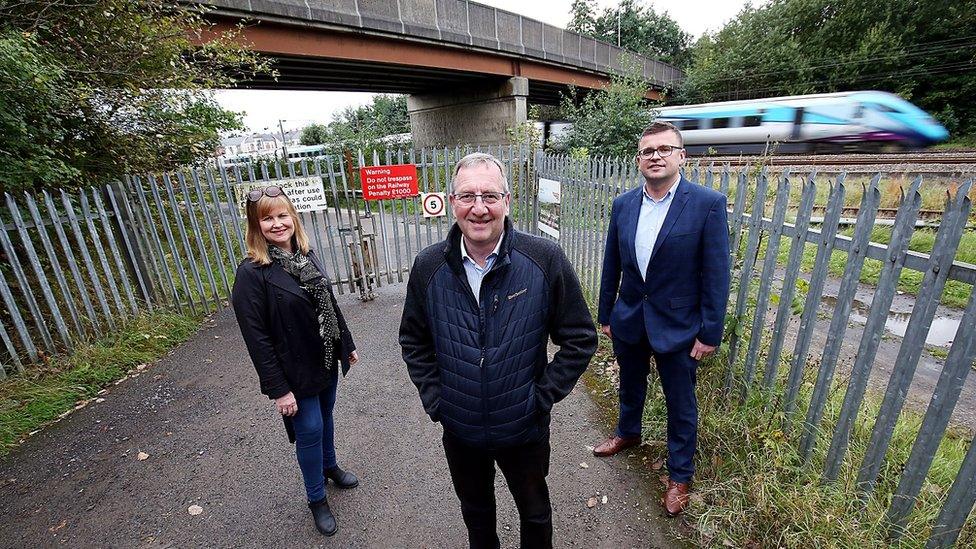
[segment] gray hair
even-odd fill
[[[497,167],[501,175],[501,180],[504,192],[508,193],[509,189],[505,167],[497,158],[490,154],[479,152],[474,152],[465,156],[458,161],[453,172],[452,187],[452,192],[458,174],[461,170],[479,165],[483,165],[488,166],[493,165]]]

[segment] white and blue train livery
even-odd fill
[[[722,102],[661,108],[657,119],[675,124],[682,132],[686,149],[690,154],[713,153],[717,154],[779,152],[836,152],[848,150],[879,151],[893,151],[919,148],[943,141],[949,136],[947,130],[923,110],[894,94],[877,91],[847,92]]]

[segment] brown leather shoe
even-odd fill
[[[597,457],[607,457],[612,456],[626,449],[640,444],[641,440],[639,437],[633,438],[624,438],[614,435],[593,449],[593,454]]]
[[[689,497],[690,483],[680,483],[668,479],[667,488],[661,499],[661,502],[669,516],[673,517],[681,513],[688,507],[690,499]]]

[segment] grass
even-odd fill
[[[746,547],[890,547],[885,516],[902,467],[909,454],[920,426],[919,415],[906,411],[900,418],[874,495],[862,512],[853,486],[878,406],[877,396],[869,393],[852,436],[850,449],[837,482],[827,484],[821,479],[829,435],[822,435],[809,465],[805,466],[797,450],[799,437],[780,410],[781,386],[773,393],[754,392],[744,404],[724,393],[724,357],[719,356],[704,363],[699,370],[698,388],[700,415],[695,496],[686,518],[694,527],[684,533],[695,545]],[[950,430],[942,442],[898,546],[923,547],[970,442],[967,436]],[[660,386],[653,368],[643,422],[644,441],[666,440],[666,415]],[[591,368],[584,380],[594,394],[615,395],[612,380],[599,368]],[[831,393],[822,427],[830,434],[844,395],[842,379]],[[957,542],[959,547],[976,545],[976,523],[971,516]],[[607,338],[601,338],[601,347],[594,364],[613,362]],[[801,387],[799,409],[804,411],[813,387],[810,378]],[[644,445],[652,461],[665,456],[666,448],[661,445]],[[616,418],[616,398],[602,398],[602,407],[609,417]]]
[[[945,207],[947,192],[955,193],[960,182],[956,180],[933,182],[928,180],[921,186],[922,209],[941,210]],[[898,207],[902,188],[907,188],[912,179],[901,175],[891,175],[883,178],[880,184],[882,207],[893,208]],[[972,286],[956,281],[949,280],[940,300],[945,305],[957,308],[965,308],[972,290]],[[967,229],[963,234],[954,259],[965,263],[976,264],[976,230]],[[914,231],[910,244],[911,251],[930,254],[936,239],[936,228],[919,228]],[[863,175],[849,177],[846,182],[845,206],[858,206],[863,194],[862,184],[867,184],[871,178]],[[897,289],[912,295],[917,295],[924,273],[903,268]],[[859,281],[872,285],[877,285],[882,265],[879,260],[866,259]],[[802,189],[798,174],[794,175],[790,193],[787,217],[790,223],[794,220]],[[847,259],[846,251],[833,251],[829,263],[829,271],[832,276],[839,277],[843,275]],[[880,244],[887,244],[890,240],[892,230],[891,226],[873,226],[871,241]],[[817,247],[808,242],[805,246],[801,268],[805,272],[811,272]],[[816,204],[823,206],[827,203],[829,191],[828,178],[819,177],[818,182]],[[764,216],[771,216],[775,199],[775,186],[778,180],[772,178]],[[782,242],[777,260],[779,265],[784,266],[789,254],[789,242]],[[749,184],[747,203],[751,206],[755,183],[754,177]],[[850,237],[854,234],[854,228],[849,226],[841,229],[840,234]],[[976,185],[969,192],[970,199],[976,202]],[[976,223],[976,207],[970,213],[970,223]],[[764,237],[759,257],[764,256],[764,249],[767,241]],[[735,186],[734,181],[728,195],[735,197]],[[744,234],[741,242],[747,241]],[[821,211],[814,215],[823,215]]]
[[[968,136],[958,136],[947,142],[930,147],[930,150],[943,151],[966,150],[976,149],[976,135],[970,135]]]
[[[945,305],[960,309],[966,306],[972,290],[972,286],[958,281],[948,280],[940,300]],[[916,252],[928,254],[932,251],[936,238],[937,228],[917,228],[911,237],[909,249]],[[970,229],[963,232],[954,260],[976,265],[976,231]],[[898,287],[900,291],[913,295],[918,295],[924,273],[906,268],[900,274]],[[859,281],[876,287],[882,268],[882,261],[868,258],[864,262]],[[833,250],[828,265],[829,275],[840,278],[844,273],[847,262],[848,254],[840,250]],[[801,272],[812,273],[817,249],[815,244],[806,242],[801,263]],[[892,227],[877,225],[872,228],[871,242],[887,245],[891,240]],[[786,265],[790,251],[790,238],[782,237],[776,263],[782,267]],[[855,227],[849,226],[841,229],[839,234],[849,237],[854,235]],[[768,243],[768,237],[761,241],[759,258],[765,257],[765,249]],[[744,248],[747,239],[745,233],[739,243]]]
[[[158,312],[143,314],[134,318],[114,333],[107,335],[93,343],[80,345],[69,355],[0,382],[0,456],[6,455],[28,434],[56,420],[79,403],[96,395],[104,388],[124,376],[139,365],[156,360],[195,333],[200,323],[200,317]]]
[[[945,305],[960,309],[967,305],[972,289],[971,285],[950,279],[946,284],[940,301]],[[930,253],[935,242],[936,228],[920,228],[914,232],[909,245],[910,250],[922,253]],[[976,265],[976,231],[965,231],[962,236],[955,260]],[[918,295],[924,273],[904,268],[899,277],[898,290],[913,295]],[[883,265],[881,261],[868,258],[864,263],[860,276],[860,282],[874,286],[877,285]],[[840,250],[833,250],[828,265],[829,275],[839,278],[843,276],[847,262],[848,254]],[[811,243],[806,243],[801,263],[801,271],[809,273],[813,268],[817,247]],[[875,226],[870,241],[886,245],[890,242],[891,227]],[[781,266],[785,266],[789,256],[789,239],[784,238],[781,242],[776,262]],[[854,227],[849,227],[842,230],[840,234],[850,237],[854,235]],[[760,257],[765,257],[765,249],[768,239],[764,239],[760,249]]]

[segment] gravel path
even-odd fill
[[[338,297],[357,339],[363,361],[341,382],[337,411],[337,444],[341,464],[361,476],[361,487],[348,491],[328,490],[341,529],[333,539],[316,533],[304,501],[304,492],[292,449],[268,400],[256,391],[256,378],[229,308],[214,315],[195,337],[133,378],[111,388],[104,401],[87,406],[31,438],[0,462],[0,547],[390,547],[445,548],[466,546],[466,536],[440,444],[440,426],[427,420],[400,358],[396,337],[405,284],[381,287],[378,300],[363,305],[350,295]],[[671,547],[667,532],[677,524],[663,517],[656,502],[659,487],[649,479],[635,454],[597,461],[587,449],[608,434],[582,385],[554,409],[551,481],[556,547]],[[499,503],[499,530],[503,547],[517,547],[518,515],[500,473],[496,485]],[[596,494],[609,500],[589,510],[585,501]],[[203,512],[192,517],[187,510],[196,504]]]

